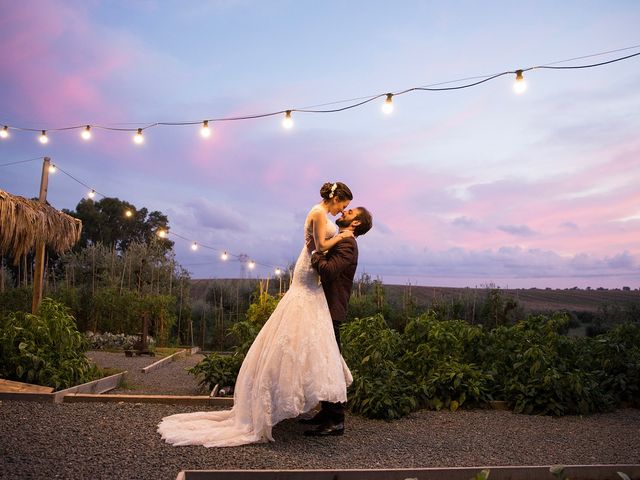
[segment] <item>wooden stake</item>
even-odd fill
[[[35,267],[33,283],[32,313],[36,315],[42,299],[42,292],[44,268],[45,246],[44,239],[37,241],[36,250]],[[50,163],[50,158],[45,156],[43,163],[40,189],[39,198],[39,202],[43,204],[46,203],[46,199],[48,186],[48,175]]]

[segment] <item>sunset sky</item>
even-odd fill
[[[0,139],[0,165],[45,156],[98,192],[167,214],[173,233],[218,249],[191,251],[190,242],[174,236],[177,259],[197,278],[241,276],[239,261],[220,262],[219,252],[244,253],[261,264],[285,267],[296,259],[302,245],[305,213],[318,201],[321,184],[340,179],[354,191],[352,206],[365,205],[374,215],[374,229],[360,240],[360,272],[390,283],[473,287],[491,283],[504,287],[640,287],[640,56],[596,68],[524,72],[528,88],[522,96],[513,92],[514,75],[504,76],[472,88],[445,92],[413,92],[395,97],[392,115],[381,113],[382,99],[338,114],[293,113],[294,128],[282,129],[281,116],[213,124],[212,137],[201,139],[198,126],[159,126],[144,131],[144,145],[133,144],[132,133],[94,130],[90,142],[80,139],[80,130],[49,132],[50,143],[41,146],[35,133],[11,129],[9,138]],[[188,2],[168,1],[0,1],[0,126],[46,129],[88,124],[139,127],[155,122],[199,121],[209,118],[249,115],[311,106],[540,65],[633,46],[636,48],[559,64],[564,66],[596,63],[640,52],[640,1],[439,2],[435,1],[307,1],[229,0]],[[0,167],[0,189],[30,198],[38,195],[41,161]],[[50,178],[48,201],[55,207],[73,209],[88,190],[59,171]],[[273,268],[259,265],[250,276],[272,276]]]

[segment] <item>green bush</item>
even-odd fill
[[[594,354],[588,339],[568,337],[562,334],[570,320],[565,314],[556,314],[550,317],[542,316],[531,316],[510,327],[499,327],[489,332],[483,340],[483,347],[479,353],[484,369],[490,372],[493,383],[492,388],[495,398],[507,401],[517,413],[562,415],[569,414],[584,414],[612,409],[614,399],[609,391],[601,388],[598,373],[581,360],[585,355],[591,358]]]
[[[482,328],[471,326],[462,321],[438,321],[434,312],[429,312],[409,321],[403,335],[388,327],[382,315],[359,319],[344,325],[341,331],[343,354],[354,376],[354,382],[349,391],[349,399],[352,410],[369,417],[389,420],[403,416],[418,408],[427,407],[438,410],[444,408],[455,410],[465,403],[482,404],[490,399],[488,388],[489,376],[472,362],[475,342],[482,333]]]
[[[355,379],[349,390],[349,403],[351,410],[369,417],[390,420],[399,418],[419,408],[448,409],[454,411],[461,407],[482,405],[493,399],[506,401],[516,413],[554,415],[585,414],[610,410],[623,401],[640,407],[640,324],[622,325],[594,338],[569,337],[565,334],[570,320],[566,314],[530,316],[511,325],[502,325],[489,329],[459,320],[439,320],[435,312],[431,311],[409,320],[402,334],[390,327],[382,314],[354,319],[341,327],[342,353]],[[245,321],[235,323],[230,330],[240,341],[233,356],[212,355],[191,371],[204,377],[202,382],[212,388],[216,383],[227,386],[234,383],[245,354],[277,301],[263,297],[260,305],[254,305]]]
[[[99,371],[84,354],[87,349],[87,343],[83,335],[77,330],[74,319],[69,313],[67,307],[48,298],[44,298],[37,315],[20,312],[10,313],[0,328],[0,377],[13,380],[53,387],[56,391],[99,378]]]
[[[596,372],[600,388],[611,393],[616,402],[627,402],[636,407],[640,407],[640,325],[628,323],[613,328],[605,334],[592,339],[585,339],[585,345],[589,346],[579,353],[582,368],[587,368]]]
[[[189,370],[190,373],[200,378],[199,385],[211,391],[217,383],[221,387],[234,386],[236,379],[245,356],[244,354],[236,353],[229,355],[224,355],[214,352],[209,355],[196,365]]]
[[[415,387],[409,375],[398,366],[397,362],[402,352],[402,338],[398,332],[388,327],[382,315],[357,319],[344,325],[341,329],[342,352],[354,378],[354,382],[349,389],[349,405],[353,411],[371,418],[394,419],[406,415],[416,408]]]

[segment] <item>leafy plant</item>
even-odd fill
[[[92,380],[100,376],[99,371],[84,354],[88,347],[88,343],[76,327],[75,322],[65,306],[49,298],[44,298],[37,315],[18,312],[10,313],[0,329],[0,377],[62,389]]]
[[[235,353],[231,355],[224,355],[214,352],[203,359],[200,363],[189,369],[189,373],[200,377],[199,385],[206,388],[210,391],[214,388],[216,384],[222,386],[232,386],[234,385],[245,355],[239,353]]]

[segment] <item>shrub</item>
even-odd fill
[[[82,334],[77,330],[74,319],[69,313],[67,307],[48,298],[44,298],[37,315],[20,312],[10,313],[0,329],[0,377],[62,389],[89,381],[99,377],[99,371],[84,354],[88,345]]]
[[[570,322],[566,314],[556,314],[550,317],[542,316],[531,316],[511,327],[500,327],[490,331],[484,340],[484,345],[479,355],[483,363],[483,368],[490,372],[493,379],[492,389],[496,398],[506,400],[516,413],[561,415],[570,414],[583,414],[611,409],[614,401],[610,393],[600,388],[598,374],[581,363],[580,359],[589,348],[588,340],[581,338],[569,338],[561,333]]]
[[[355,380],[349,390],[349,404],[352,410],[371,418],[379,418],[390,420],[404,416],[416,408],[415,387],[408,374],[398,367],[397,361],[402,353],[401,337],[398,332],[388,327],[381,314],[370,317],[355,320],[344,325],[341,329],[342,352]]]
[[[236,379],[245,356],[244,354],[236,353],[229,355],[224,355],[214,352],[203,359],[200,363],[189,369],[189,373],[200,377],[199,385],[211,391],[217,383],[221,387],[234,386]]]

